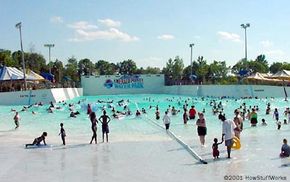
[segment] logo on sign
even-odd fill
[[[106,82],[104,84],[105,87],[109,89],[113,87],[113,81],[110,79],[106,80]]]
[[[142,78],[138,75],[125,75],[117,79],[113,79],[115,80],[113,81],[109,79],[104,83],[104,86],[109,89],[113,87],[119,89],[133,89],[144,88],[143,82],[143,78]]]

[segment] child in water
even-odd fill
[[[266,126],[267,124],[264,118],[263,117],[261,125]]]
[[[43,132],[43,133],[40,137],[33,139],[35,140],[31,143],[33,144],[26,144],[26,148],[29,146],[34,146],[35,145],[39,146],[41,142],[45,143],[43,144],[46,145],[45,138],[47,136],[47,132]]]
[[[65,141],[66,134],[64,128],[63,127],[63,123],[60,123],[60,127],[61,127],[59,135],[60,135],[62,140],[64,146],[66,144]]]
[[[156,120],[159,120],[160,118],[160,113],[158,109],[156,109],[155,116],[156,116]]]
[[[281,126],[281,121],[277,121],[276,124],[277,122],[277,129],[280,130]]]
[[[281,156],[281,158],[285,157],[289,157],[290,153],[290,148],[288,144],[287,143],[287,139],[283,139],[283,144],[281,148],[280,158]]]
[[[184,109],[183,118],[184,124],[187,124],[188,119],[187,110],[188,109]]]
[[[16,112],[14,118],[13,118],[16,126],[15,128],[16,130],[19,126],[19,123],[20,117],[18,112]]]
[[[224,140],[223,141],[223,137],[222,140],[219,144],[218,141],[218,139],[216,138],[214,138],[214,142],[212,146],[213,151],[213,155],[214,159],[215,159],[219,158],[219,154],[218,145],[222,144]]]

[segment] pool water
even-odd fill
[[[63,123],[67,135],[66,139],[68,145],[75,145],[87,143],[90,141],[92,134],[90,121],[86,113],[86,108],[87,104],[91,104],[92,108],[96,113],[97,117],[101,115],[103,107],[107,111],[108,115],[112,116],[111,107],[114,106],[116,111],[124,111],[123,105],[119,106],[118,101],[124,100],[134,115],[114,119],[109,123],[110,131],[109,137],[110,143],[120,144],[131,142],[143,143],[165,141],[175,142],[169,137],[165,133],[163,129],[155,125],[154,122],[163,126],[162,118],[169,105],[174,107],[181,112],[174,116],[171,116],[171,123],[170,130],[187,144],[203,158],[211,163],[216,164],[212,157],[212,151],[211,147],[214,138],[221,139],[221,123],[218,119],[212,112],[212,107],[210,101],[222,102],[224,112],[229,120],[234,118],[234,110],[238,108],[244,103],[248,106],[259,106],[258,117],[258,124],[256,128],[251,127],[248,120],[244,120],[244,129],[241,134],[241,142],[242,148],[232,152],[234,163],[231,168],[217,173],[210,172],[210,176],[223,175],[231,172],[240,171],[245,174],[261,170],[264,175],[274,171],[274,175],[279,175],[284,173],[278,168],[290,162],[286,160],[280,160],[278,157],[283,138],[290,140],[290,124],[282,125],[281,129],[277,131],[277,125],[273,117],[273,112],[274,108],[278,108],[281,122],[289,117],[284,116],[284,110],[290,106],[289,102],[284,101],[284,98],[258,99],[226,99],[204,98],[174,95],[158,94],[139,94],[137,95],[115,95],[78,97],[65,103],[54,103],[61,109],[55,109],[53,113],[48,113],[47,109],[50,105],[38,106],[33,106],[25,111],[20,111],[23,106],[0,106],[0,137],[2,146],[10,146],[17,143],[13,151],[22,150],[22,144],[31,142],[35,137],[40,136],[43,131],[48,132],[47,143],[56,146],[61,146],[61,141],[59,135],[60,125],[58,124]],[[205,110],[205,114],[207,129],[206,142],[205,147],[200,145],[199,139],[197,135],[195,120],[189,120],[185,126],[182,119],[183,109],[183,104],[188,103],[188,110],[193,104],[198,112]],[[11,109],[19,111],[21,119],[19,129],[14,130],[15,125],[13,121],[14,113]],[[70,113],[68,104],[74,103],[73,109],[81,113],[75,118],[68,117]],[[145,108],[147,113],[140,116],[142,117],[135,117],[135,110]],[[160,121],[155,119],[155,107],[151,107],[158,105],[161,117]],[[265,114],[267,103],[271,103],[271,112],[269,116]],[[221,144],[220,149],[222,158],[226,156],[225,148]],[[98,141],[101,141],[101,125],[98,123]],[[267,126],[261,126],[261,119],[264,118],[268,124]],[[218,167],[228,164],[225,162],[220,162]],[[170,151],[164,150],[165,155]],[[114,101],[110,104],[104,102]],[[177,150],[183,150],[181,146]],[[253,171],[253,165],[255,165],[255,169]],[[97,102],[102,100],[104,103]],[[211,169],[216,168],[213,165]],[[33,110],[36,114],[32,114]],[[145,147],[144,150],[149,149]]]

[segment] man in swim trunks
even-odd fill
[[[222,138],[226,139],[225,140],[225,145],[227,148],[228,158],[230,158],[231,148],[233,144],[233,138],[235,135],[234,130],[236,127],[235,123],[231,120],[227,120],[225,116],[226,115],[219,115],[219,118],[222,122]]]
[[[99,120],[102,124],[102,138],[104,143],[104,134],[106,134],[106,140],[108,143],[108,138],[109,128],[108,123],[110,122],[110,118],[107,114],[106,116],[106,112],[104,109],[103,114],[99,119]]]

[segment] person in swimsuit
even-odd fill
[[[31,143],[33,144],[26,144],[26,148],[29,146],[34,146],[35,145],[39,146],[41,142],[45,143],[43,144],[46,145],[45,138],[47,136],[47,132],[43,132],[43,133],[40,137],[33,139],[35,140]]]
[[[281,148],[280,158],[281,156],[281,158],[288,157],[289,157],[290,153],[290,147],[287,143],[287,139],[283,139],[283,144]]]
[[[276,121],[277,123],[279,120],[279,113],[277,108],[275,108],[273,115],[273,117]]]
[[[186,125],[188,120],[187,109],[184,109],[183,118],[184,125],[185,123]]]
[[[88,116],[92,111],[91,106],[89,103],[87,106],[87,112]]]
[[[60,127],[61,127],[59,135],[60,135],[64,146],[65,145],[66,145],[65,139],[66,135],[65,131],[63,127],[63,123],[60,123]]]
[[[19,123],[20,117],[17,111],[16,113],[13,119],[14,119],[15,125],[16,125],[15,129],[17,129],[19,127]]]
[[[92,141],[95,140],[95,144],[97,144],[97,123],[98,121],[96,120],[96,116],[95,112],[91,112],[89,116],[90,116],[90,120],[92,125],[91,126],[91,130],[92,128],[93,135],[91,139],[90,144],[92,144]]]
[[[203,145],[204,147],[205,141],[205,135],[207,134],[206,121],[204,117],[204,114],[202,113],[198,113],[199,119],[197,119],[196,124],[198,126],[197,129],[198,135],[200,139],[201,145]]]
[[[256,112],[254,108],[253,108],[251,113],[249,115],[252,128],[253,127],[255,127],[256,126],[258,122],[257,117],[258,117]]]
[[[191,109],[189,111],[189,119],[195,119],[196,112],[195,107],[196,106],[191,106]]]
[[[219,154],[218,145],[222,144],[224,140],[222,139],[223,140],[219,143],[218,144],[218,139],[216,138],[214,138],[214,142],[212,146],[213,151],[212,155],[213,154],[214,159],[219,158]]]
[[[237,110],[235,110],[235,116],[233,120],[237,127],[234,129],[235,135],[236,137],[240,139],[240,134],[242,130],[243,126],[242,121],[243,123],[243,120],[239,113],[241,113]]]
[[[102,138],[104,143],[104,136],[106,133],[106,140],[108,143],[108,138],[109,128],[108,124],[110,121],[111,120],[109,116],[105,114],[107,113],[106,112],[104,109],[103,114],[99,119],[99,120],[102,124]]]
[[[168,115],[168,111],[165,111],[165,115],[163,117],[163,123],[164,121],[166,131],[169,130],[171,120],[169,116]]]
[[[160,118],[160,113],[157,107],[155,114],[156,121],[157,120],[161,119]]]

